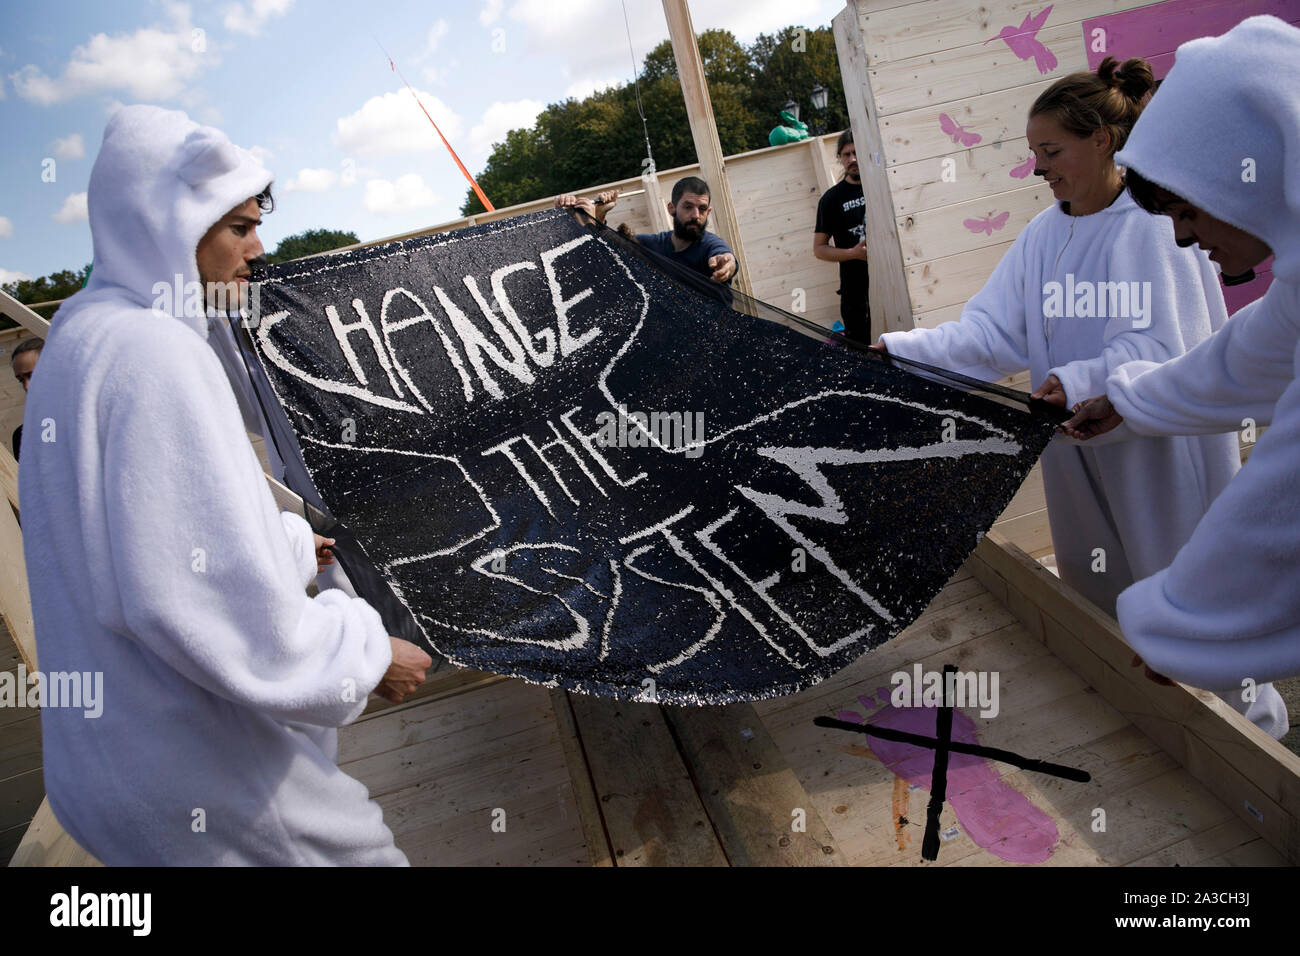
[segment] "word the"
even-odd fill
[[[1076,282],[1072,273],[1068,273],[1064,284],[1053,281],[1044,284],[1043,291],[1044,296],[1043,315],[1049,318],[1130,318],[1134,328],[1141,329],[1150,327],[1152,294],[1150,281],[1093,282],[1088,280]]]
[[[646,447],[655,445],[664,449],[683,448],[685,456],[691,458],[701,457],[704,450],[704,416],[702,412],[641,412],[629,412],[619,403],[617,414],[609,411],[600,412],[595,416],[599,429],[595,437],[596,443],[604,447]]]
[[[93,719],[102,716],[102,672],[32,672],[29,676],[24,664],[19,662],[15,674],[8,672],[0,673],[0,707],[84,708],[84,717]]]
[[[916,663],[912,672],[898,671],[890,679],[895,688],[891,693],[891,702],[894,707],[907,707],[980,706],[979,715],[984,718],[996,717],[999,711],[999,672],[966,672],[955,670],[944,673],[936,671],[923,672],[921,664]]]
[[[135,936],[148,936],[151,930],[151,893],[90,893],[82,895],[74,884],[69,893],[56,893],[51,898],[50,925],[57,927],[131,927]]]

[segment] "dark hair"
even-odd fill
[[[710,196],[709,186],[704,180],[698,177],[688,176],[676,182],[671,192],[671,203],[676,204],[684,193],[689,192],[697,195]]]
[[[264,213],[271,213],[274,208],[274,201],[271,190],[270,184],[260,193],[255,198],[258,204],[260,210]]]
[[[843,131],[839,136],[837,140],[836,153],[837,157],[842,152],[846,145],[854,144],[853,133],[851,128]]]
[[[1135,203],[1141,208],[1154,215],[1164,215],[1170,202],[1187,202],[1183,198],[1164,190],[1169,198],[1163,202],[1156,196],[1156,190],[1164,188],[1148,180],[1132,169],[1126,169],[1125,174],[1125,183]]]
[[[1085,137],[1100,129],[1106,130],[1110,138],[1110,156],[1121,149],[1142,110],[1144,97],[1153,90],[1155,83],[1149,63],[1140,58],[1127,59],[1121,66],[1113,57],[1105,57],[1096,73],[1082,72],[1071,74],[1057,81],[1037,98],[1029,113],[1029,117],[1045,113],[1053,114],[1063,128],[1074,136]]]
[[[38,337],[31,337],[23,341],[16,346],[11,354],[11,364],[17,356],[23,353],[31,351],[39,352],[44,347],[44,340]]]

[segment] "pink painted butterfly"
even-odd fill
[[[990,237],[994,231],[1002,229],[1005,225],[1009,217],[1009,210],[993,216],[986,216],[980,219],[965,219],[962,224],[970,231],[974,233],[986,232]]]
[[[952,137],[953,143],[959,143],[964,146],[973,146],[981,142],[982,138],[980,134],[968,132],[965,127],[957,123],[947,113],[941,113],[939,118],[941,130]]]
[[[1024,179],[1033,172],[1036,164],[1035,157],[1031,154],[1027,160],[1023,163],[1010,170],[1010,176],[1020,179]]]

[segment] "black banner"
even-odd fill
[[[791,693],[816,682],[895,635],[921,612],[1012,497],[1052,434],[1052,425],[1018,409],[915,377],[866,354],[817,341],[772,321],[735,311],[704,287],[680,280],[662,261],[610,230],[565,212],[545,212],[448,233],[270,267],[257,287],[260,310],[253,337],[259,357],[294,431],[320,498],[347,530],[436,650],[454,662],[587,693],[679,704],[722,703]]]

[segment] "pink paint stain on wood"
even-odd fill
[[[1243,20],[1256,15],[1271,15],[1300,26],[1300,7],[1292,0],[1165,0],[1167,1],[1082,21],[1082,32],[1090,70],[1095,70],[1106,56],[1113,56],[1120,61],[1133,57],[1142,57],[1148,60],[1157,79],[1162,79],[1173,65],[1175,49],[1183,43],[1196,38],[1221,35]]]
[[[952,807],[963,830],[981,847],[1009,862],[1033,864],[1045,862],[1052,854],[1061,836],[1053,819],[1029,801],[1025,796],[1001,780],[996,768],[983,758],[950,752],[947,775],[947,804]],[[870,724],[933,738],[936,731],[937,709],[893,706],[888,688],[881,687],[875,692],[882,706],[872,714],[875,705],[871,696],[858,697],[868,717],[855,711],[840,711],[837,718],[849,722]],[[871,736],[870,748],[897,777],[928,790],[932,778],[935,750]],[[952,740],[974,744],[980,743],[973,720],[960,710],[953,708]]]

